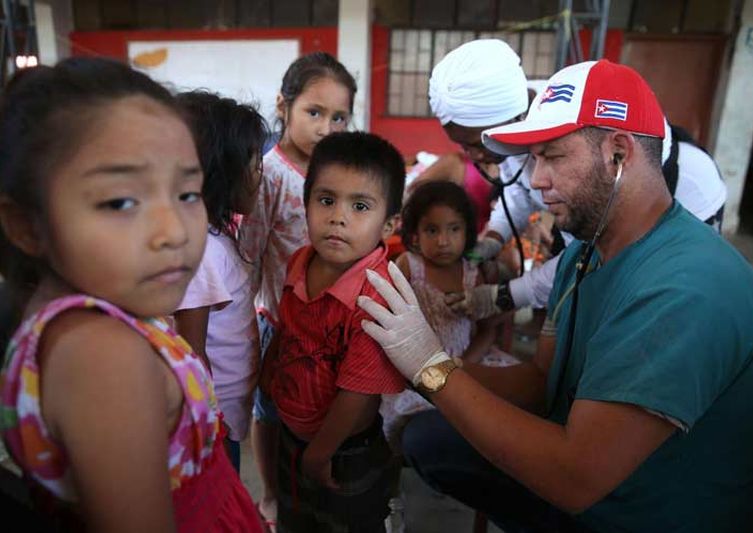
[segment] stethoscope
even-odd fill
[[[556,316],[559,307],[572,292],[572,300],[568,318],[567,339],[565,346],[554,392],[551,398],[551,404],[548,409],[547,418],[551,417],[555,408],[556,400],[563,384],[573,345],[577,311],[579,287],[585,275],[592,270],[590,267],[596,243],[607,226],[607,221],[618,187],[622,174],[623,167],[620,154],[616,154],[613,160],[618,166],[616,177],[605,209],[602,215],[596,231],[590,241],[582,245],[579,259],[576,265],[575,282],[563,295],[556,307],[553,316]],[[576,388],[580,379],[580,375],[576,380]],[[574,400],[574,393],[570,395]]]
[[[508,207],[505,196],[505,188],[514,184],[518,181],[530,158],[530,153],[528,153],[525,160],[521,166],[510,180],[504,181],[501,177],[495,178],[491,176],[481,167],[479,163],[475,162],[473,164],[481,176],[488,182],[494,186],[499,186],[501,190],[499,195],[502,202],[504,212],[507,220],[511,228],[516,244],[520,260],[520,270],[519,275],[522,276],[525,271],[524,263],[525,259],[522,243]]]

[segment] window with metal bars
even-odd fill
[[[389,68],[387,94],[387,114],[393,116],[418,117],[432,117],[428,99],[428,87],[431,70],[448,52],[466,42],[481,38],[498,38],[507,42],[521,57],[523,69],[529,79],[545,79],[553,74],[555,62],[555,33],[551,31],[528,30],[519,32],[412,29],[392,29],[390,33]]]

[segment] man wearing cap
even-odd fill
[[[503,156],[487,149],[482,142],[481,131],[519,120],[528,109],[527,83],[519,57],[505,42],[495,39],[481,39],[464,44],[447,54],[433,69],[429,86],[429,98],[432,111],[442,124],[448,136],[463,147],[468,157],[492,178],[508,183],[492,213],[485,236],[479,240],[474,252],[481,259],[493,258],[514,233],[501,202],[505,201],[514,226],[519,230],[526,228],[530,213],[546,208],[540,193],[531,187],[530,179],[533,163],[527,155]],[[726,188],[712,159],[688,138],[678,139],[680,132],[665,123],[665,140],[662,146],[663,169],[671,192],[685,208],[700,219],[719,228],[726,198]],[[466,293],[448,296],[448,301],[456,310],[468,313],[476,320],[517,307],[527,306],[542,307],[546,305],[552,285],[558,257],[541,267],[500,285],[482,285]],[[570,243],[571,235],[564,234],[565,242]]]
[[[461,367],[446,355],[420,311],[411,288],[393,264],[389,270],[397,290],[372,271],[366,275],[388,303],[390,310],[365,297],[358,302],[376,321],[364,323],[364,330],[378,341],[394,364],[439,410],[418,415],[405,430],[402,449],[419,474],[435,488],[487,513],[502,529],[528,531],[735,532],[747,530],[753,522],[753,314],[753,270],[730,245],[671,198],[661,171],[661,138],[664,134],[663,115],[652,91],[635,70],[603,60],[569,66],[549,79],[549,88],[535,99],[525,121],[484,132],[496,150],[506,154],[529,149],[536,161],[530,184],[539,191],[558,225],[576,236],[561,258],[549,302],[548,335],[542,336],[534,361],[506,368]]]

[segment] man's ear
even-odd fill
[[[26,210],[5,195],[0,195],[0,226],[8,241],[26,254],[33,257],[40,257],[43,252],[42,240],[39,234],[39,228],[33,216]]]
[[[382,234],[382,239],[385,240],[390,237],[394,234],[398,226],[399,222],[399,215],[393,215],[386,220],[383,227]]]
[[[617,165],[619,163],[615,159],[616,155],[619,162],[624,164],[631,160],[634,154],[636,141],[632,133],[616,130],[608,137],[609,142],[606,148],[605,158],[609,164]]]

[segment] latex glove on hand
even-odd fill
[[[463,314],[475,321],[487,318],[498,314],[502,312],[496,304],[499,286],[496,284],[483,284],[462,292],[450,293],[445,295],[445,302],[451,310],[459,314]]]
[[[469,259],[476,264],[495,258],[502,248],[502,243],[498,240],[490,237],[486,237],[478,240],[472,251],[467,254]]]
[[[359,296],[358,305],[375,319],[377,323],[366,320],[362,321],[363,330],[381,346],[392,363],[402,375],[417,385],[419,380],[421,371],[425,368],[449,359],[436,335],[426,320],[418,304],[415,294],[403,274],[394,263],[390,262],[388,268],[394,287],[389,282],[373,271],[367,269],[366,274],[369,281],[389,305],[389,310],[367,296]]]

